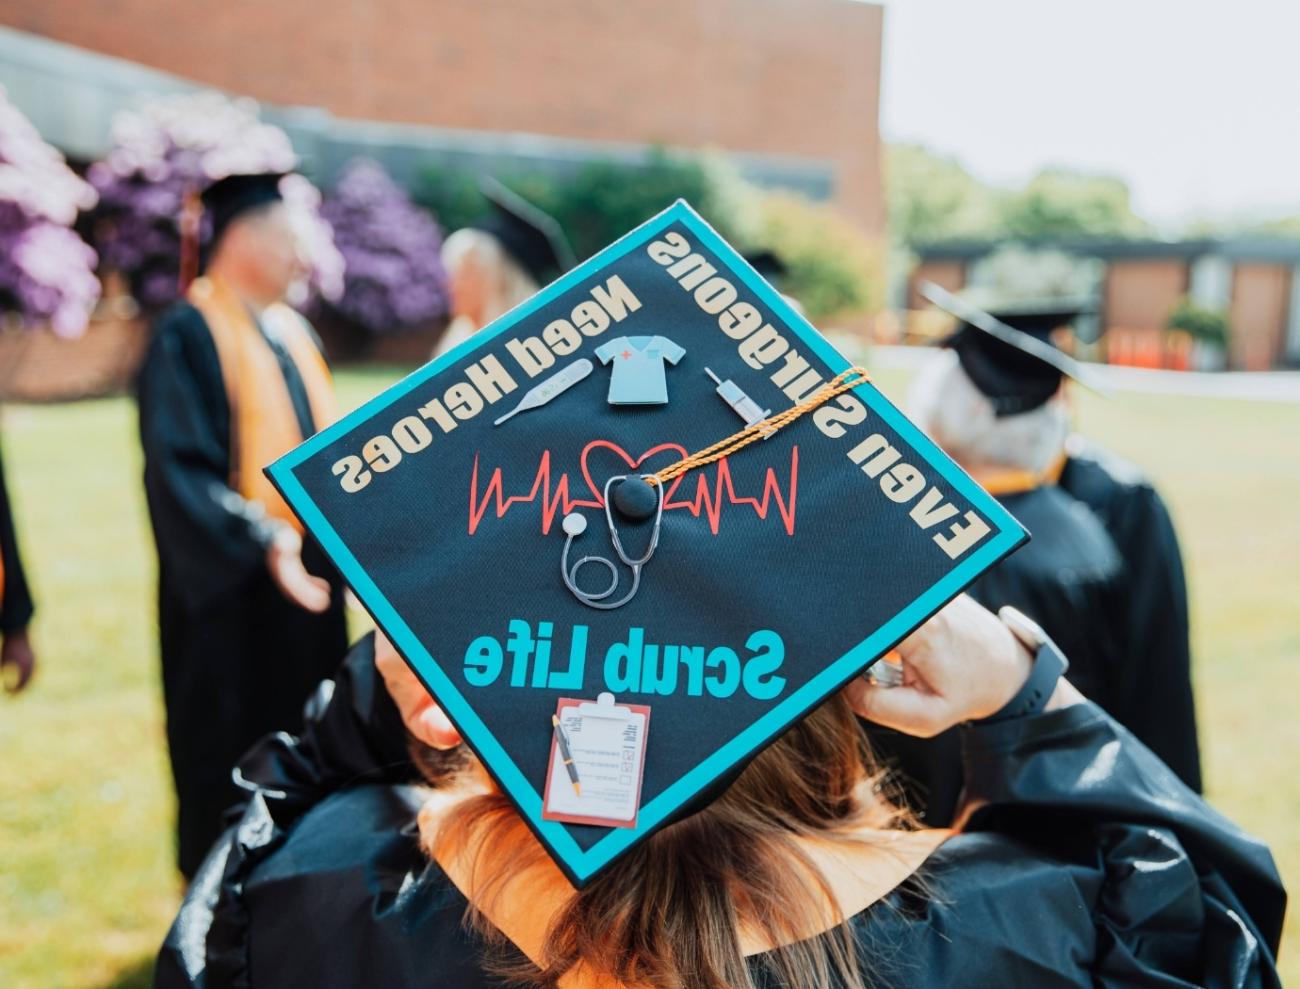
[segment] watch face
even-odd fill
[[[1037,651],[1049,638],[1041,626],[1018,609],[1012,606],[1004,606],[998,610],[998,616],[1022,644],[1032,651]]]

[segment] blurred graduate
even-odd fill
[[[445,240],[441,256],[448,275],[454,316],[437,345],[435,356],[450,351],[493,320],[535,294],[541,288],[572,267],[575,257],[558,221],[493,178],[484,177],[480,188],[490,207],[490,214],[479,224],[458,229]]]
[[[34,606],[20,555],[12,509],[7,491],[2,460],[0,460],[0,673],[3,677],[6,690],[16,693],[25,687],[34,672],[36,658],[27,633],[34,610]]]
[[[1073,436],[1066,381],[1087,381],[1086,369],[1052,342],[1054,334],[1078,320],[1083,308],[1070,302],[1023,302],[989,314],[931,284],[922,294],[958,318],[958,329],[914,383],[908,405],[920,425],[1031,531],[1032,541],[979,579],[970,593],[988,605],[1012,604],[1038,621],[1072,659],[1071,676],[1084,692],[1140,738],[1195,791],[1202,787],[1191,676],[1186,586],[1177,539],[1163,502],[1137,469]],[[944,823],[956,805],[963,782],[955,739],[917,740],[884,737],[876,741],[898,759],[931,823]]]
[[[178,799],[179,868],[189,878],[222,826],[223,811],[240,797],[232,778],[233,763],[256,738],[270,731],[297,729],[303,699],[318,680],[336,667],[347,646],[341,580],[266,479],[261,469],[335,418],[331,378],[314,331],[283,299],[306,272],[291,217],[280,193],[281,174],[232,175],[214,182],[201,197],[211,232],[202,272],[179,302],[160,316],[140,374],[138,392],[146,495],[159,558],[159,622],[168,743]]]

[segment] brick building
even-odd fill
[[[1101,261],[1104,267],[1097,299],[1101,325],[1113,359],[1121,353],[1158,356],[1164,352],[1165,322],[1183,297],[1227,314],[1230,329],[1227,352],[1229,367],[1254,370],[1300,366],[1300,241],[1206,239],[1175,242],[1108,240],[1065,241],[1034,245]],[[915,288],[925,279],[954,291],[977,279],[977,266],[1001,245],[985,241],[929,245],[918,251],[919,261],[909,280],[909,308],[924,308]]]
[[[179,0],[120,0],[111,4],[52,0],[7,0],[0,40],[0,81],[47,138],[74,156],[91,159],[104,151],[111,112],[146,93],[206,86],[255,97],[266,105],[266,117],[286,128],[317,177],[328,182],[333,170],[359,150],[381,158],[400,180],[427,163],[519,161],[561,169],[596,156],[635,159],[653,145],[734,151],[743,173],[762,183],[793,187],[817,197],[833,199],[871,235],[880,238],[884,223],[877,119],[883,11],[879,6],[847,0],[412,0],[336,4],[289,0],[228,0],[199,7]]]

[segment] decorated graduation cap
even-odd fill
[[[281,171],[250,174],[232,174],[216,180],[207,186],[201,193],[201,200],[204,211],[211,219],[212,243],[216,242],[235,219],[244,214],[283,200],[280,185],[287,172]]]
[[[659,828],[696,809],[771,741],[864,669],[1027,537],[1014,519],[926,437],[686,204],[680,201],[571,271],[461,345],[380,394],[269,467],[269,475],[562,869],[580,886]]]
[[[964,371],[979,390],[989,398],[998,417],[1031,411],[1047,402],[1058,391],[1063,375],[1092,388],[1096,388],[1084,365],[1052,343],[1053,333],[1091,311],[1085,302],[1060,300],[1022,303],[986,311],[929,281],[919,287],[922,296],[960,321],[957,330],[943,342],[956,353]]]
[[[498,239],[508,254],[539,284],[543,284],[572,267],[575,259],[571,248],[558,221],[491,176],[485,176],[479,184],[492,209],[491,216],[477,226]]]

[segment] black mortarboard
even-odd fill
[[[215,180],[200,193],[204,210],[211,218],[211,243],[215,243],[233,220],[244,213],[282,200],[280,184],[287,172],[268,172],[251,174],[234,174]]]
[[[481,191],[492,207],[492,215],[477,227],[496,237],[511,258],[522,267],[539,285],[547,283],[573,266],[575,258],[559,222],[491,176],[485,176],[480,183]]]
[[[720,460],[687,462],[688,470],[649,491],[641,478],[737,434],[766,409],[780,412],[802,404],[849,367],[848,362],[686,204],[677,202],[448,352],[320,432],[268,469],[272,480],[561,868],[580,886],[654,832],[715,797],[739,768],[1024,540],[1024,529],[868,382]],[[632,814],[618,827],[569,811],[547,813],[546,799],[607,803],[640,777]],[[573,761],[567,764],[551,717],[592,717],[565,728]],[[611,711],[605,693],[622,709],[614,736],[592,727]]]
[[[779,286],[780,279],[784,278],[788,272],[788,267],[780,257],[773,251],[767,248],[749,252],[744,255],[745,260],[756,270],[761,277]]]
[[[1046,403],[1058,391],[1063,374],[1091,388],[1093,384],[1084,366],[1051,342],[1053,333],[1091,310],[1085,303],[1059,300],[1021,303],[1000,307],[993,312],[985,311],[929,281],[920,286],[921,295],[959,320],[958,329],[942,342],[955,351],[963,369],[978,389],[991,400],[996,416],[1007,416],[1030,411]]]

